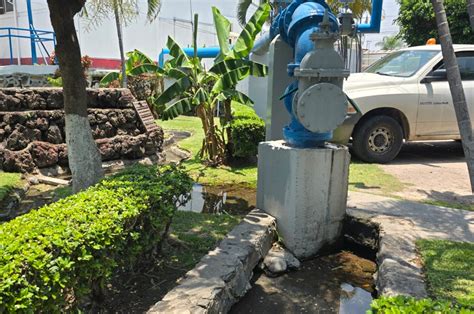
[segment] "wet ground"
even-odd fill
[[[359,257],[351,252],[343,252],[317,258],[303,262],[300,270],[287,273],[280,277],[272,278],[260,273],[255,275],[251,290],[232,308],[231,313],[269,313],[273,314],[282,313],[349,313],[353,314],[364,313],[370,308],[374,283],[372,277],[376,269],[376,264],[369,260]]]
[[[256,190],[235,185],[233,186],[206,186],[198,184],[195,184],[191,193],[191,197],[187,204],[178,209],[182,211],[188,211],[202,213],[211,213],[213,214],[226,213],[234,215],[245,215],[256,206]]]

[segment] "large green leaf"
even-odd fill
[[[231,24],[229,20],[223,16],[217,8],[213,7],[212,9],[214,22],[220,48],[220,56],[216,59],[222,60],[224,56],[227,56],[231,50],[229,46],[229,39],[231,28]]]
[[[246,22],[246,18],[247,12],[249,8],[253,1],[251,0],[240,0],[238,1],[237,12],[237,18],[240,24],[240,25],[245,26]]]
[[[232,59],[230,60],[225,60],[217,63],[208,71],[218,74],[224,74],[236,69],[241,68],[250,68],[250,75],[259,77],[263,77],[267,75],[267,66],[259,63],[244,59]]]
[[[170,78],[177,80],[182,79],[180,78],[188,77],[188,74],[181,70],[176,68],[172,68],[166,71],[166,75]]]
[[[198,105],[202,103],[207,102],[209,98],[209,94],[208,93],[205,89],[201,87],[197,91],[194,95],[193,99],[193,103],[194,105]]]
[[[223,91],[222,94],[226,99],[230,99],[242,104],[249,106],[251,106],[254,104],[252,100],[246,95],[243,93],[236,90],[225,90],[227,91]]]
[[[139,66],[143,64],[152,64],[155,62],[154,61],[142,52],[138,50],[134,50],[134,51],[127,52],[127,60],[125,65],[127,73],[127,75],[130,74],[130,71],[138,66]]]
[[[137,76],[143,74],[154,74],[161,75],[165,73],[165,71],[155,64],[153,63],[146,63],[135,67],[129,71],[128,75],[133,76]]]
[[[99,82],[100,87],[108,87],[111,83],[115,81],[120,80],[120,74],[117,72],[110,72],[101,79],[100,84]]]
[[[245,58],[249,55],[254,45],[255,38],[260,32],[264,24],[268,18],[270,14],[271,10],[271,6],[267,3],[260,6],[251,18],[242,31],[233,48],[231,54],[226,58],[232,58],[236,59]]]
[[[178,80],[168,88],[155,100],[154,105],[158,106],[159,107],[164,105],[170,102],[176,98],[185,94],[189,88],[192,84],[191,80],[187,77],[184,77]]]
[[[215,95],[225,90],[230,89],[234,89],[238,82],[239,82],[245,78],[250,74],[250,69],[247,67],[241,67],[226,73],[222,75],[221,76],[214,85],[212,91]]]
[[[161,0],[147,0],[147,17],[149,21],[150,22],[154,21],[157,17],[161,9]]]
[[[174,67],[189,67],[190,61],[188,57],[180,46],[175,42],[173,38],[169,36],[167,42],[167,46],[170,51],[170,56],[174,59],[170,60],[170,64]]]
[[[161,113],[161,117],[164,121],[165,120],[173,119],[187,112],[191,111],[193,106],[192,102],[192,98],[184,98],[179,100],[178,100],[166,106],[164,110]]]

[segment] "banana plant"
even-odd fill
[[[163,75],[165,71],[158,67],[153,60],[146,55],[142,52],[136,49],[127,53],[127,59],[125,63],[125,71],[127,76],[137,76],[146,73],[154,73],[159,77]],[[106,87],[110,86],[113,82],[118,81],[122,82],[122,73],[118,72],[110,72],[100,80],[100,87]]]
[[[206,70],[197,56],[197,28],[195,27],[193,34],[193,45],[196,51],[192,57],[188,57],[180,46],[169,36],[167,46],[170,51],[171,60],[167,61],[164,71],[166,76],[176,81],[158,97],[153,102],[164,120],[171,119],[194,109],[201,120],[205,137],[200,154],[201,158],[207,160],[210,165],[218,165],[224,163],[229,155],[226,142],[229,138],[219,124],[215,123],[214,114],[219,103],[229,104],[234,101],[247,105],[253,104],[250,98],[236,89],[237,83],[250,75],[263,76],[268,72],[266,66],[248,60],[256,36],[260,32],[265,21],[270,13],[270,6],[264,3],[254,14],[242,31],[234,46],[230,46],[226,43],[230,33],[230,22],[220,14],[219,10],[213,8],[215,26],[221,49],[221,53],[216,60],[215,64],[210,70]],[[194,26],[198,25],[196,15]]]

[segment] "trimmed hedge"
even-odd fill
[[[258,116],[252,108],[234,102],[232,105],[233,111],[233,120],[230,125],[233,142],[233,156],[241,158],[249,158],[257,156],[258,152],[258,144],[265,140],[265,122],[260,118]]]
[[[76,308],[81,299],[89,295],[100,296],[103,291],[106,282],[117,267],[132,265],[139,258],[156,249],[169,224],[176,209],[179,197],[189,192],[192,186],[192,181],[184,172],[174,167],[157,168],[153,167],[137,166],[104,180],[95,186],[87,190],[19,217],[0,226],[0,312],[60,312]]]
[[[437,313],[442,314],[461,313],[473,313],[474,308],[464,307],[451,301],[446,300],[416,299],[412,297],[402,296],[397,296],[395,297],[382,297],[373,301],[371,305],[371,309],[367,312],[368,314],[387,313],[401,314],[422,313]]]

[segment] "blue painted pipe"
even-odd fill
[[[331,31],[337,32],[339,28],[339,23],[337,18],[331,11],[325,0],[293,0],[274,20],[271,26],[269,34],[262,36],[255,44],[253,51],[254,53],[261,54],[275,37],[280,35],[281,39],[294,49],[294,59],[288,66],[288,73],[291,78],[294,74],[294,70],[299,67],[301,62],[305,55],[314,49],[314,42],[310,40],[310,35],[319,30],[319,24],[323,19],[326,10],[329,14],[329,21],[331,25]],[[291,116],[291,123],[283,128],[283,133],[285,140],[293,146],[298,147],[319,147],[332,138],[332,132],[316,133],[307,130],[299,121],[293,113],[293,102],[298,85],[298,81],[296,80],[288,86],[283,97],[285,107]],[[370,24],[363,24],[358,26],[356,30],[362,33],[379,32],[381,20],[383,0],[372,0],[372,7],[371,20]]]
[[[380,31],[382,14],[383,0],[372,0],[372,4],[371,19],[369,24],[360,24],[356,26],[357,32],[364,33],[379,33]]]
[[[30,43],[31,49],[32,63],[33,65],[37,63],[37,58],[36,47],[35,36],[33,26],[33,16],[32,9],[31,0],[26,0],[27,4],[27,11],[28,19],[30,34]]]
[[[198,48],[197,51],[197,56],[200,58],[216,58],[220,53],[220,48],[218,47],[204,47],[202,48]],[[165,56],[169,54],[171,50],[164,48],[161,52],[158,59],[159,61],[159,66],[162,67],[164,66],[165,60],[164,61]],[[192,48],[183,48],[183,52],[184,51],[186,55],[191,57],[194,56],[194,48],[190,47]]]
[[[285,32],[280,31],[280,27],[285,25],[285,20],[286,16],[279,14],[274,20],[272,24],[271,29],[269,33],[265,34],[256,41],[252,52],[257,54],[261,54],[265,52],[270,43],[276,36],[280,34],[283,38],[287,38]],[[361,24],[356,26],[357,32],[362,33],[376,33],[380,32],[380,29],[382,13],[383,0],[372,0],[371,20],[369,24]],[[291,4],[298,5],[307,1],[305,0],[294,0]]]

